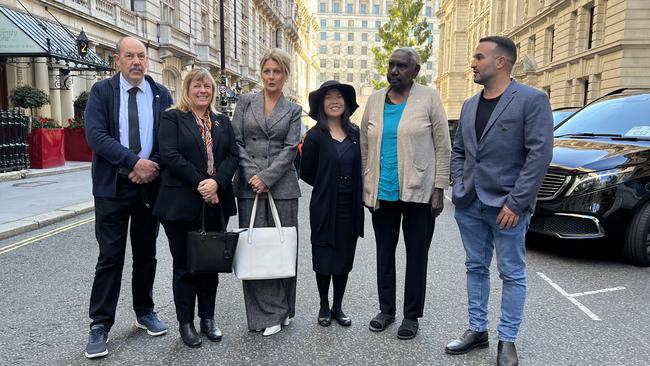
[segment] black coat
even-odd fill
[[[339,170],[339,159],[335,144],[329,132],[315,126],[307,132],[302,148],[300,175],[302,180],[313,186],[310,207],[311,240],[313,245],[326,245],[333,246],[335,241],[335,220],[338,190]],[[353,194],[353,206],[354,218],[353,233],[354,237],[363,237],[364,214],[362,196],[361,161],[359,138],[359,130],[354,126],[348,136],[353,140],[355,157],[352,181],[354,187]]]
[[[194,116],[191,112],[182,112],[176,108],[163,112],[158,137],[162,168],[162,182],[161,187],[154,210],[154,215],[162,219],[172,221],[192,221],[200,217],[203,199],[197,189],[202,180],[209,178],[207,171],[207,155],[204,142],[202,138]],[[218,184],[218,195],[225,218],[237,214],[232,185],[232,179],[239,163],[238,152],[230,120],[226,116],[211,114],[214,164],[216,174],[214,178]]]

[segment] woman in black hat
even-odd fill
[[[318,123],[307,132],[302,149],[302,157],[300,175],[302,180],[313,186],[310,207],[310,217],[313,269],[316,273],[316,277],[320,299],[320,309],[317,322],[322,326],[329,326],[333,317],[340,325],[351,326],[351,319],[342,311],[342,301],[349,273],[353,265],[357,239],[363,235],[364,216],[362,201],[361,159],[358,127],[350,122],[350,117],[358,107],[354,87],[335,81],[327,81],[317,90],[309,94],[310,116]],[[329,307],[328,295],[330,281],[333,282],[334,291],[333,306]]]

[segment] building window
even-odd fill
[[[368,34],[366,33],[362,33],[362,37],[361,38],[362,42],[367,42],[368,38]]]
[[[381,39],[379,33],[375,33],[375,42],[381,42]]]
[[[354,67],[354,61],[352,60],[347,60],[347,67],[350,69]]]
[[[347,76],[347,82],[352,83],[354,81],[354,77],[352,73],[348,73]]]
[[[354,54],[354,46],[349,46],[348,45],[347,50],[348,55],[350,55]]]
[[[334,73],[333,76],[333,80],[340,80],[340,74],[338,73]]]
[[[327,27],[327,21],[326,19],[322,19],[320,22],[320,28],[323,29]]]
[[[362,14],[367,14],[367,5],[366,3],[362,3],[360,4],[359,13]]]
[[[352,20],[348,20],[348,28],[354,28],[354,21]]]
[[[333,47],[333,54],[337,55],[340,54],[340,46],[337,45]]]
[[[362,28],[368,28],[368,21],[364,20],[362,22]]]
[[[178,25],[178,18],[176,12],[177,8],[178,8],[177,4],[177,0],[161,0],[161,19],[162,23],[174,25]]]
[[[333,67],[336,68],[340,68],[340,60],[336,59],[333,62]]]
[[[361,47],[361,55],[367,55],[368,53],[368,48],[366,46],[362,46],[364,47]]]
[[[375,21],[375,28],[379,29],[381,26],[381,21]]]
[[[380,5],[378,4],[373,4],[373,14],[379,14],[380,12]]]
[[[334,32],[334,40],[336,41],[340,41],[340,32]]]
[[[332,12],[335,13],[340,13],[341,9],[340,8],[340,3],[338,2],[334,2],[332,6]]]
[[[326,60],[320,60],[320,68],[325,68],[327,67],[327,63]]]
[[[347,3],[346,6],[346,13],[350,14],[351,13],[353,12],[353,4],[349,3]]]
[[[325,32],[320,32],[320,40],[324,41],[327,40],[327,33]]]
[[[201,42],[207,44],[209,43],[209,27],[208,14],[203,12],[201,14]]]
[[[433,67],[433,62],[429,61],[428,63],[427,61],[427,69],[431,70]]]
[[[320,81],[321,83],[327,81],[327,75],[323,73],[322,72],[319,76]]]
[[[367,61],[365,60],[361,60],[361,69],[367,69]]]
[[[354,41],[354,33],[350,32],[348,34],[348,41]]]
[[[338,20],[334,20],[334,28],[340,28],[340,20],[336,19]]]
[[[530,58],[534,61],[535,61],[536,45],[536,36],[534,35],[529,38],[528,49],[528,54]]]
[[[555,31],[554,26],[552,26],[546,29],[546,53],[548,57],[548,62],[553,62],[554,54],[554,39]]]
[[[173,99],[177,100],[178,94],[177,92],[180,86],[179,81],[180,77],[173,71],[169,69],[165,69],[163,72],[163,84],[167,87],[171,94]]]
[[[595,15],[595,7],[592,5],[588,10],[587,8],[588,16],[588,38],[587,49],[591,49],[593,46],[593,39]]]
[[[327,46],[320,46],[319,49],[319,53],[322,54],[326,54],[327,52]]]
[[[323,2],[322,1],[319,5],[319,12],[324,13],[327,11],[327,4]]]
[[[589,80],[587,79],[586,78],[583,82],[583,106],[585,106],[589,101]]]
[[[425,9],[425,16],[430,17],[432,16],[432,10],[431,6],[427,6]]]

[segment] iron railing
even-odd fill
[[[27,134],[29,117],[24,115],[19,109],[13,110],[0,110],[0,173],[26,169],[29,167],[29,160],[27,138]]]

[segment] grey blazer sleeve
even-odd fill
[[[289,118],[289,130],[284,140],[282,149],[280,151],[274,158],[269,167],[256,174],[264,183],[268,187],[272,187],[279,179],[283,177],[292,166],[297,153],[297,149],[300,139],[301,119],[300,121],[301,110],[300,106],[292,104],[292,111],[284,118]]]
[[[526,160],[513,189],[506,200],[506,205],[516,213],[520,215],[527,209],[533,207],[538,192],[552,158],[553,150],[553,136],[552,113],[548,97],[544,94],[540,92],[532,94],[528,102],[524,104],[526,108],[524,118],[524,146],[526,153]]]
[[[247,108],[250,106],[252,95],[242,95],[240,100],[236,106],[231,123],[233,128],[239,159],[239,164],[240,170],[244,176],[242,177],[247,183],[252,176],[258,174],[259,168],[254,162],[246,149],[244,135],[244,120]]]
[[[454,136],[451,154],[450,171],[451,169],[451,177],[454,185],[462,183],[463,175],[463,171],[465,159],[465,152],[464,139],[463,137],[461,119],[459,119],[456,131]],[[465,106],[465,102],[461,110],[461,115],[463,114],[463,110]]]

